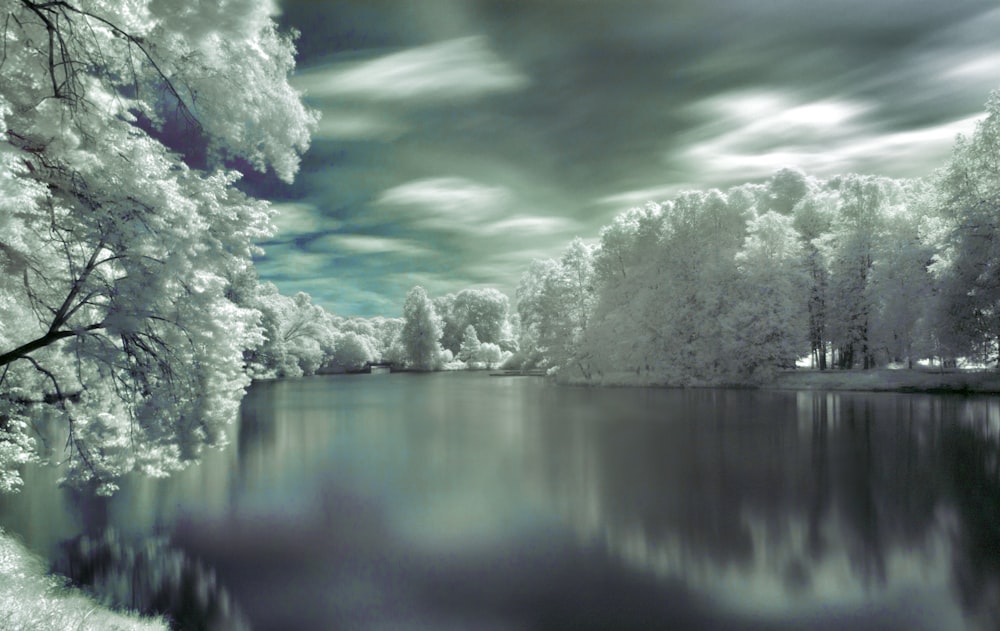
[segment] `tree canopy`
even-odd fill
[[[626,210],[601,231],[599,243],[583,257],[585,244],[576,239],[561,260],[535,260],[524,273],[517,290],[522,365],[543,367],[568,379],[604,383],[695,384],[758,383],[810,356],[815,367],[866,368],[927,358],[951,363],[961,356],[976,362],[1000,362],[1000,260],[997,247],[1000,200],[1000,94],[994,93],[986,104],[987,114],[970,138],[958,137],[951,160],[942,170],[925,179],[905,180],[851,173],[822,179],[786,167],[764,182],[719,190],[683,192],[673,199]]]
[[[0,333],[0,486],[11,488],[19,483],[15,465],[31,457],[32,421],[42,406],[68,429],[69,477],[78,481],[94,480],[103,493],[115,489],[114,479],[133,469],[162,475],[197,457],[203,445],[222,442],[249,379],[243,369],[243,352],[262,342],[259,311],[233,301],[233,281],[249,271],[255,244],[272,231],[270,205],[247,197],[234,186],[242,174],[231,165],[268,171],[290,182],[316,120],[286,81],[294,65],[292,35],[277,32],[266,1],[242,0],[224,5],[191,1],[69,1],[0,0],[3,46],[0,71]]]

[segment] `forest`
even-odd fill
[[[995,366],[1000,360],[1000,249],[1000,94],[991,94],[986,113],[970,138],[958,137],[949,162],[925,178],[907,180],[853,173],[819,179],[792,167],[781,169],[765,181],[718,190],[683,192],[673,199],[628,209],[601,230],[599,240],[574,239],[558,259],[535,260],[521,277],[509,329],[516,332],[517,350],[503,365],[509,369],[542,368],[565,381],[599,384],[703,385],[768,383],[778,371],[806,364],[816,369],[867,369],[892,365],[911,368],[921,359],[943,365]]]

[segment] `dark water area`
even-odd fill
[[[1000,397],[730,390],[581,389],[554,386],[533,378],[492,378],[480,373],[325,377],[256,384],[244,402],[242,416],[225,451],[208,453],[203,463],[166,480],[128,478],[112,499],[53,489],[58,471],[32,467],[21,495],[0,497],[0,525],[52,560],[53,566],[115,603],[170,613],[184,629],[860,629],[993,629],[1000,618]]]

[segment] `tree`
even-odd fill
[[[475,327],[470,325],[465,328],[459,353],[457,357],[459,360],[468,362],[472,359],[480,348],[480,344]]]
[[[801,298],[808,281],[802,262],[800,237],[794,228],[791,217],[770,211],[748,223],[747,237],[741,250],[736,256],[740,278],[731,299],[731,308],[725,317],[726,329],[724,338],[731,363],[725,372],[743,381],[768,381],[779,368],[793,368],[808,347],[808,314]]]
[[[1000,91],[993,91],[986,104],[987,116],[978,123],[971,138],[959,137],[950,160],[938,179],[940,215],[948,222],[948,232],[933,268],[940,282],[939,318],[951,327],[949,344],[957,351],[996,360],[1000,366],[1000,274],[996,273],[1000,265]]]
[[[876,300],[871,336],[874,345],[889,361],[906,362],[911,369],[919,347],[919,339],[926,334],[921,330],[930,320],[929,315],[934,303],[935,286],[929,268],[934,256],[934,247],[928,238],[925,218],[933,203],[932,192],[923,182],[914,181],[906,188],[905,202],[887,208],[885,226],[879,248],[872,270],[871,287]]]
[[[362,371],[368,364],[376,359],[376,353],[371,338],[354,332],[347,332],[337,337],[333,349],[330,363],[335,369],[350,372]]]
[[[810,350],[814,367],[825,370],[827,366],[829,279],[829,268],[822,245],[822,238],[830,229],[836,210],[836,196],[827,191],[816,191],[800,201],[793,210],[794,226],[802,239],[805,270],[809,278],[806,301],[809,320],[809,330]]]
[[[573,365],[589,378],[589,369],[585,358],[579,354],[580,346],[594,303],[594,248],[578,238],[572,241],[559,260],[536,260],[522,277],[517,290],[518,306],[522,335],[521,344],[522,352],[530,353],[532,348],[536,348],[549,368],[558,369]]]
[[[464,289],[457,293],[433,299],[433,303],[436,311],[443,321],[442,346],[458,355],[461,351],[461,344],[466,328],[471,325],[476,328],[478,339],[483,342],[500,343],[510,336],[508,319],[509,301],[507,296],[495,288],[482,289]]]
[[[440,343],[442,332],[442,323],[423,287],[415,286],[408,292],[403,306],[404,324],[401,334],[401,339],[407,355],[408,362],[411,368],[422,371],[434,370],[440,367],[442,350]]]
[[[829,303],[827,307],[829,334],[836,347],[841,368],[850,368],[857,364],[866,369],[875,367],[877,346],[871,338],[872,327],[877,309],[877,297],[872,286],[873,269],[883,237],[889,207],[901,202],[902,189],[899,182],[885,178],[850,174],[833,179],[829,184],[838,194],[837,211],[829,231],[823,238],[820,245],[829,264]]]
[[[471,358],[473,362],[483,364],[488,368],[492,368],[504,359],[503,352],[499,345],[487,342],[481,344]]]
[[[44,408],[66,423],[70,479],[96,481],[100,492],[112,492],[115,478],[133,469],[160,476],[198,457],[203,445],[222,443],[248,381],[243,371],[243,352],[262,342],[258,311],[234,303],[230,288],[250,267],[255,242],[270,234],[270,208],[233,187],[242,174],[226,167],[226,160],[291,181],[315,121],[286,80],[294,65],[292,39],[277,32],[265,2],[241,1],[239,9],[197,2],[134,2],[126,12],[118,2],[94,0],[80,6],[66,1],[0,0],[3,23],[3,80],[0,85],[0,321],[0,463],[6,489],[18,484],[13,466],[28,456],[27,424]]]
[[[768,182],[767,186],[766,201],[767,209],[783,215],[790,215],[796,205],[809,193],[813,183],[799,168],[785,167],[776,172]]]

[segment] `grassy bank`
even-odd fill
[[[993,371],[950,370],[942,372],[931,369],[877,369],[868,371],[856,370],[799,370],[783,372],[767,387],[775,389],[922,392],[989,393],[1000,393],[1000,373]]]
[[[166,631],[169,627],[161,620],[142,619],[134,615],[118,613],[103,607],[77,589],[67,588],[58,577],[47,574],[43,562],[27,550],[19,542],[0,530],[0,630],[40,631]]]
[[[562,385],[625,387],[715,387],[758,388],[788,390],[825,390],[885,392],[972,393],[1000,393],[1000,371],[952,370],[919,369],[830,370],[822,371],[809,369],[789,370],[778,373],[773,380],[765,384],[753,383],[723,383],[690,381],[682,384],[664,383],[658,376],[628,372],[593,375],[588,379],[578,372],[570,371],[559,375],[554,379]]]

